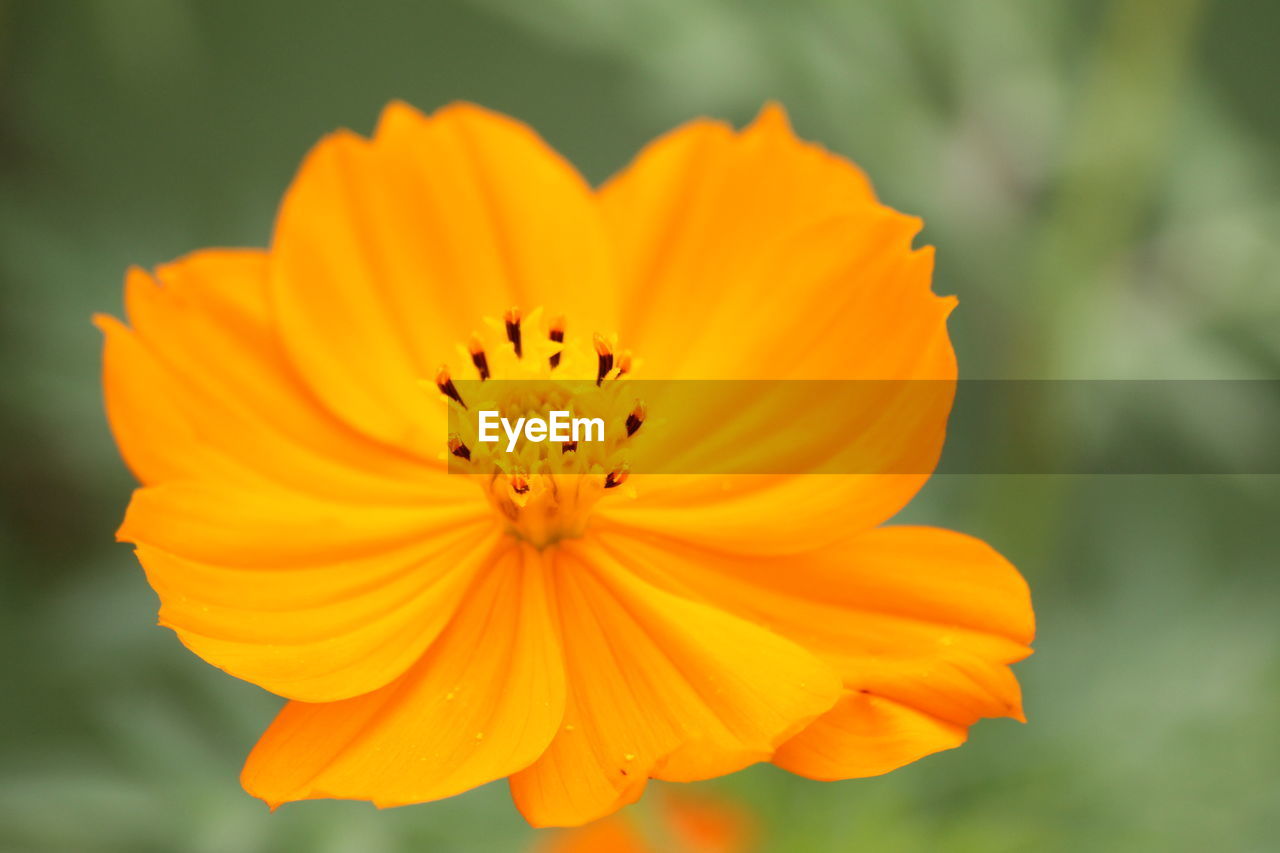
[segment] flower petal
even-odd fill
[[[967,739],[967,729],[963,726],[933,717],[926,713],[870,693],[848,693],[835,707],[781,747],[772,759],[775,764],[809,778],[828,781],[881,775],[930,754],[961,745]]]
[[[641,540],[629,532],[596,531],[601,546],[650,582],[710,603],[757,622],[813,651],[840,672],[847,692],[840,704],[778,751],[773,760],[791,771],[831,779],[838,765],[846,777],[886,771],[930,752],[956,745],[963,730],[982,717],[1021,716],[1020,694],[1008,665],[1028,655],[1034,627],[1028,591],[1017,571],[985,543],[961,534],[932,528],[886,527],[849,536],[844,543],[808,555],[752,556],[700,548],[663,539]],[[878,738],[881,751],[870,755],[857,744]]]
[[[687,781],[727,773],[770,756],[777,745],[832,705],[839,689],[834,673],[797,645],[721,611],[660,590],[641,581],[585,539],[560,544],[556,551],[554,581],[563,637],[569,689],[564,726],[542,758],[510,780],[517,806],[533,825],[576,825],[600,817],[639,797],[648,777]]]
[[[127,462],[145,485],[186,478],[223,478],[247,482],[263,478],[299,491],[343,499],[367,499],[382,502],[412,500],[433,486],[446,487],[435,466],[360,436],[317,402],[283,354],[273,328],[266,292],[267,261],[264,253],[252,250],[207,250],[159,267],[154,277],[135,268],[127,276],[126,301],[132,329],[109,317],[96,318],[105,335],[104,378],[107,408],[113,430]]]
[[[398,677],[436,637],[479,568],[487,562],[499,535],[482,503],[392,508],[337,505],[262,486],[252,489],[189,480],[138,490],[118,537],[136,543],[138,556],[161,601],[160,621],[204,660],[280,695],[312,701],[329,701],[367,693]]]
[[[618,252],[618,264],[631,300],[624,308],[622,338],[644,355],[646,374],[655,378],[746,379],[781,378],[954,378],[955,371],[944,320],[953,303],[930,292],[931,252],[910,249],[921,222],[877,203],[863,174],[851,163],[795,138],[780,108],[770,106],[741,134],[711,122],[694,122],[654,142],[599,194]]]
[[[927,387],[901,387],[907,397],[932,398],[927,417],[915,420],[885,406],[873,432],[889,438],[868,462],[883,459],[885,474],[875,465],[855,468],[858,476],[707,476],[708,463],[694,454],[678,463],[689,473],[667,478],[635,477],[636,500],[614,503],[604,510],[619,521],[714,547],[750,553],[783,553],[828,544],[847,529],[871,528],[896,515],[926,481],[941,448],[956,365],[945,322],[956,301],[932,294],[933,249],[911,249],[920,222],[880,205],[854,165],[793,137],[780,110],[770,107],[742,134],[709,122],[695,122],[651,144],[624,173],[602,188],[600,196],[633,301],[625,306],[622,338],[644,356],[643,375],[651,378],[895,380]],[[742,407],[708,413],[721,427],[802,416],[764,394]],[[810,446],[818,462],[841,445],[823,441]],[[694,450],[706,455],[727,450],[701,441]],[[656,421],[661,418],[661,400],[646,401]]]
[[[247,791],[274,806],[287,801],[324,797],[369,800],[382,807],[433,800],[453,795],[520,770],[542,753],[559,725],[564,709],[564,675],[557,632],[550,616],[541,556],[529,547],[511,543],[487,571],[444,632],[413,667],[399,679],[376,692],[344,701],[320,704],[290,702],[263,735],[246,762],[241,781]]]
[[[316,392],[360,429],[390,443],[414,445],[441,435],[422,428],[427,412],[416,380],[433,376],[486,317],[497,317],[511,305],[570,313],[571,333],[587,335],[615,327],[615,285],[601,218],[590,190],[577,173],[524,125],[476,107],[458,104],[427,118],[401,103],[388,106],[372,142],[344,132],[320,142],[307,158],[283,201],[271,252],[273,289],[287,346]]]
[[[884,522],[906,505],[928,479],[927,474],[817,475],[674,475],[633,475],[634,499],[609,502],[596,508],[597,517],[639,535],[664,536],[693,546],[750,556],[800,554],[832,545],[846,538],[850,531],[871,529]]]
[[[336,503],[284,490],[264,482],[247,487],[236,482],[177,481],[136,490],[118,534],[119,540],[148,545],[198,562],[239,567],[306,567],[375,554],[402,545],[413,543],[491,515],[484,501],[458,502],[445,499],[402,506],[386,506]]]

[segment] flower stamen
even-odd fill
[[[487,497],[508,534],[540,548],[584,535],[599,501],[632,491],[613,492],[629,478],[631,442],[648,418],[647,406],[634,395],[634,386],[616,380],[631,367],[631,353],[619,350],[615,336],[567,335],[565,316],[546,317],[541,308],[526,312],[514,306],[500,315],[486,317],[481,327],[457,350],[459,358],[472,363],[481,382],[454,380],[447,365],[439,370],[434,382],[444,398],[479,415],[474,419],[452,410],[444,460],[449,471],[472,478]],[[525,422],[548,424],[553,414],[567,419],[572,431],[553,435],[546,427],[537,436]],[[495,441],[492,420],[496,414],[502,425]]]
[[[490,370],[485,352],[482,344],[477,335],[473,335],[469,343],[469,351],[471,359],[479,374],[481,382],[490,378]]]
[[[639,429],[643,422],[646,415],[646,408],[642,402],[637,401],[636,405],[633,410],[629,413],[625,422],[625,427],[628,438],[633,436]]]
[[[467,407],[453,382],[447,366],[442,366],[437,373],[436,380],[436,384],[439,390],[447,397],[453,400],[466,409]]]
[[[449,438],[448,443],[448,447],[451,454],[462,459],[469,461],[472,457],[469,449],[462,441],[460,436],[456,433],[452,433]]]
[[[598,357],[598,367],[596,381],[596,386],[600,385],[611,370],[614,363],[614,356],[609,342],[600,334],[596,333],[593,339],[594,347]]]
[[[549,331],[549,339],[555,343],[563,343],[565,331],[565,318],[562,316],[558,316],[551,321]],[[561,360],[562,353],[558,351],[549,357],[549,364],[552,369],[557,368]]]
[[[504,318],[505,327],[507,338],[512,343],[516,357],[522,357],[521,312],[517,307],[512,307],[505,313]]]
[[[626,463],[608,474],[605,481],[604,488],[609,489],[617,487],[621,485],[628,479],[630,472],[630,466]]]

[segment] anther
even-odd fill
[[[510,475],[509,484],[513,492],[520,495],[527,493],[530,489],[530,485],[528,480],[524,474],[518,472]]]
[[[449,435],[448,443],[448,447],[451,454],[468,461],[472,458],[469,449],[462,441],[460,437],[456,432]]]
[[[628,350],[619,355],[617,364],[618,368],[618,372],[616,378],[620,378],[630,371],[632,363],[632,353]]]
[[[513,344],[514,350],[517,357],[522,357],[521,318],[520,309],[513,307],[505,313],[504,318],[506,332],[508,340]]]
[[[549,331],[549,339],[555,343],[563,343],[565,331],[565,318],[562,316],[558,316],[551,321]],[[556,352],[549,357],[549,361],[550,367],[554,369],[559,365],[561,358],[561,352]]]
[[[470,340],[468,347],[472,361],[477,370],[482,381],[487,380],[490,376],[490,371],[485,353],[481,342],[477,336],[473,335]]]
[[[570,452],[576,452],[578,445],[578,441],[571,441],[562,443],[562,454]]]
[[[628,437],[633,436],[643,423],[646,416],[646,408],[642,402],[637,401],[635,408],[628,415],[625,422],[626,433]]]
[[[455,401],[464,408],[467,408],[451,378],[447,366],[442,366],[438,372],[436,378],[436,382],[438,389],[448,397]]]
[[[609,489],[622,485],[628,479],[630,471],[628,465],[624,463],[622,466],[608,474],[605,481],[604,488]]]
[[[595,349],[598,356],[598,371],[596,383],[599,387],[612,368],[614,363],[614,356],[611,348],[607,340],[600,334],[596,333],[593,340]]]

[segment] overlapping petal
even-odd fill
[[[968,738],[966,727],[872,693],[852,692],[842,697],[835,707],[781,747],[773,758],[774,763],[800,775],[819,780],[837,780],[881,775],[925,756],[961,745]]]
[[[597,530],[597,541],[622,564],[653,583],[728,610],[789,638],[823,658],[841,674],[846,694],[838,705],[780,749],[773,760],[798,773],[819,778],[841,778],[882,773],[934,751],[959,744],[967,727],[982,717],[1021,716],[1020,694],[1007,665],[1028,655],[1034,624],[1026,585],[1014,568],[985,543],[961,534],[932,528],[886,527],[847,536],[843,544],[791,557],[733,554],[630,531]]]
[[[510,306],[569,313],[575,335],[611,330],[616,323],[617,286],[602,220],[588,185],[525,125],[476,107],[458,104],[427,118],[401,103],[388,106],[372,141],[347,132],[332,135],[310,152],[283,201],[271,250],[272,291],[287,348],[318,395],[363,431],[389,443],[413,446],[443,434],[424,425],[432,413],[416,386],[452,357],[485,317],[497,317]]]
[[[327,797],[370,800],[382,807],[445,798],[528,767],[545,749],[560,723],[564,710],[565,673],[547,591],[543,558],[531,548],[509,540],[465,600],[447,629],[407,673],[378,691],[344,701],[315,704],[292,701],[281,712],[250,755],[241,777],[246,790],[273,805],[292,800]]]
[[[934,296],[929,288],[931,253],[910,250],[921,222],[878,204],[863,173],[847,161],[795,138],[780,107],[771,106],[740,134],[721,124],[698,120],[650,144],[631,165],[602,188],[600,196],[628,296],[620,337],[644,355],[646,368],[656,378],[709,379],[954,377],[943,321],[953,301]],[[918,361],[915,373],[903,368]]]
[[[785,476],[636,478],[637,501],[610,506],[606,511],[632,523],[720,548],[780,552],[828,542],[842,529],[872,527],[895,515],[928,479],[941,448],[956,365],[945,322],[956,301],[932,293],[933,250],[911,248],[921,222],[879,204],[863,174],[851,163],[794,137],[780,108],[770,107],[741,134],[715,122],[696,121],[654,142],[599,193],[629,297],[624,310],[622,339],[644,356],[644,376],[665,379],[754,379],[895,380],[903,396],[935,397],[926,419],[917,420],[888,405],[881,411],[879,425],[900,443],[883,452],[886,474],[871,466],[848,477],[807,477],[799,483]],[[708,414],[708,434],[744,421],[805,417],[805,411],[773,410],[753,413],[729,407]],[[707,473],[705,459],[683,461],[689,475]],[[936,390],[909,387],[912,382],[943,384]],[[904,457],[924,461],[894,468],[893,463]],[[819,463],[830,442],[813,446]],[[744,406],[770,407],[768,395]],[[830,511],[841,513],[841,525],[832,525]],[[661,400],[649,406],[660,417]],[[717,448],[697,448],[704,456]]]
[[[486,563],[500,533],[481,501],[393,507],[337,504],[270,487],[180,480],[137,491],[118,536],[138,545],[138,555],[161,601],[160,622],[174,629],[186,645],[209,662],[280,695],[312,701],[327,701],[358,695],[381,686],[404,671],[443,628],[474,574]]]
[[[439,475],[440,463],[421,449],[412,455],[361,436],[320,403],[300,379],[277,339],[267,292],[267,256],[258,250],[207,250],[160,267],[153,276],[139,269],[130,270],[125,286],[129,327],[105,315],[96,318],[105,335],[104,384],[108,416],[123,455],[144,485],[188,478],[270,484],[312,495],[356,501],[411,502],[442,491],[459,496],[458,484]]]
[[[797,644],[714,607],[678,596],[645,582],[585,539],[556,549],[553,575],[565,652],[568,692],[564,724],[543,756],[510,780],[514,798],[527,819],[535,825],[576,825],[608,813],[639,797],[649,776],[682,781],[710,778],[768,758],[779,744],[836,702],[839,686],[835,672]]]
[[[355,431],[323,405],[300,380],[275,334],[266,288],[267,259],[253,250],[211,250],[160,267],[153,276],[136,269],[127,278],[126,302],[131,327],[106,317],[98,319],[106,335],[104,374],[108,413],[123,454],[145,485],[132,502],[119,538],[133,542],[162,603],[160,619],[207,661],[283,695],[320,699],[341,698],[374,689],[403,672],[446,623],[494,525],[473,490],[445,475],[438,462],[382,444]]]

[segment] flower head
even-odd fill
[[[656,797],[656,807],[644,822],[627,813],[616,814],[583,827],[555,831],[539,840],[531,849],[531,853],[655,853],[735,853],[756,849],[756,832],[749,814],[733,801],[669,795]]]
[[[619,392],[624,376],[713,379],[955,379],[956,366],[944,323],[954,301],[931,293],[932,250],[911,248],[920,223],[878,203],[864,175],[849,163],[794,137],[780,108],[769,106],[745,132],[698,120],[652,143],[628,169],[595,191],[524,125],[470,105],[451,106],[429,117],[393,102],[370,139],[340,131],[315,146],[286,194],[269,250],[207,250],[126,279],[128,325],[104,316],[107,413],[124,457],[141,482],[122,526],[161,601],[160,620],[205,661],[290,700],[253,750],[241,777],[246,790],[272,804],[328,796],[395,805],[439,799],[505,776],[519,808],[534,825],[580,825],[639,797],[648,778],[696,781],[766,760],[818,780],[878,774],[960,742],[979,717],[1022,715],[1010,664],[1029,653],[1033,616],[1018,572],[983,542],[941,529],[880,526],[917,492],[927,476],[634,476],[618,462],[620,444],[651,423],[647,406]],[[447,425],[465,379],[515,378],[571,409],[586,402],[564,392],[564,379],[592,386],[628,427],[614,444],[540,446],[501,464]],[[517,412],[531,401],[503,398],[494,407]],[[454,463],[484,476],[450,475]]]

